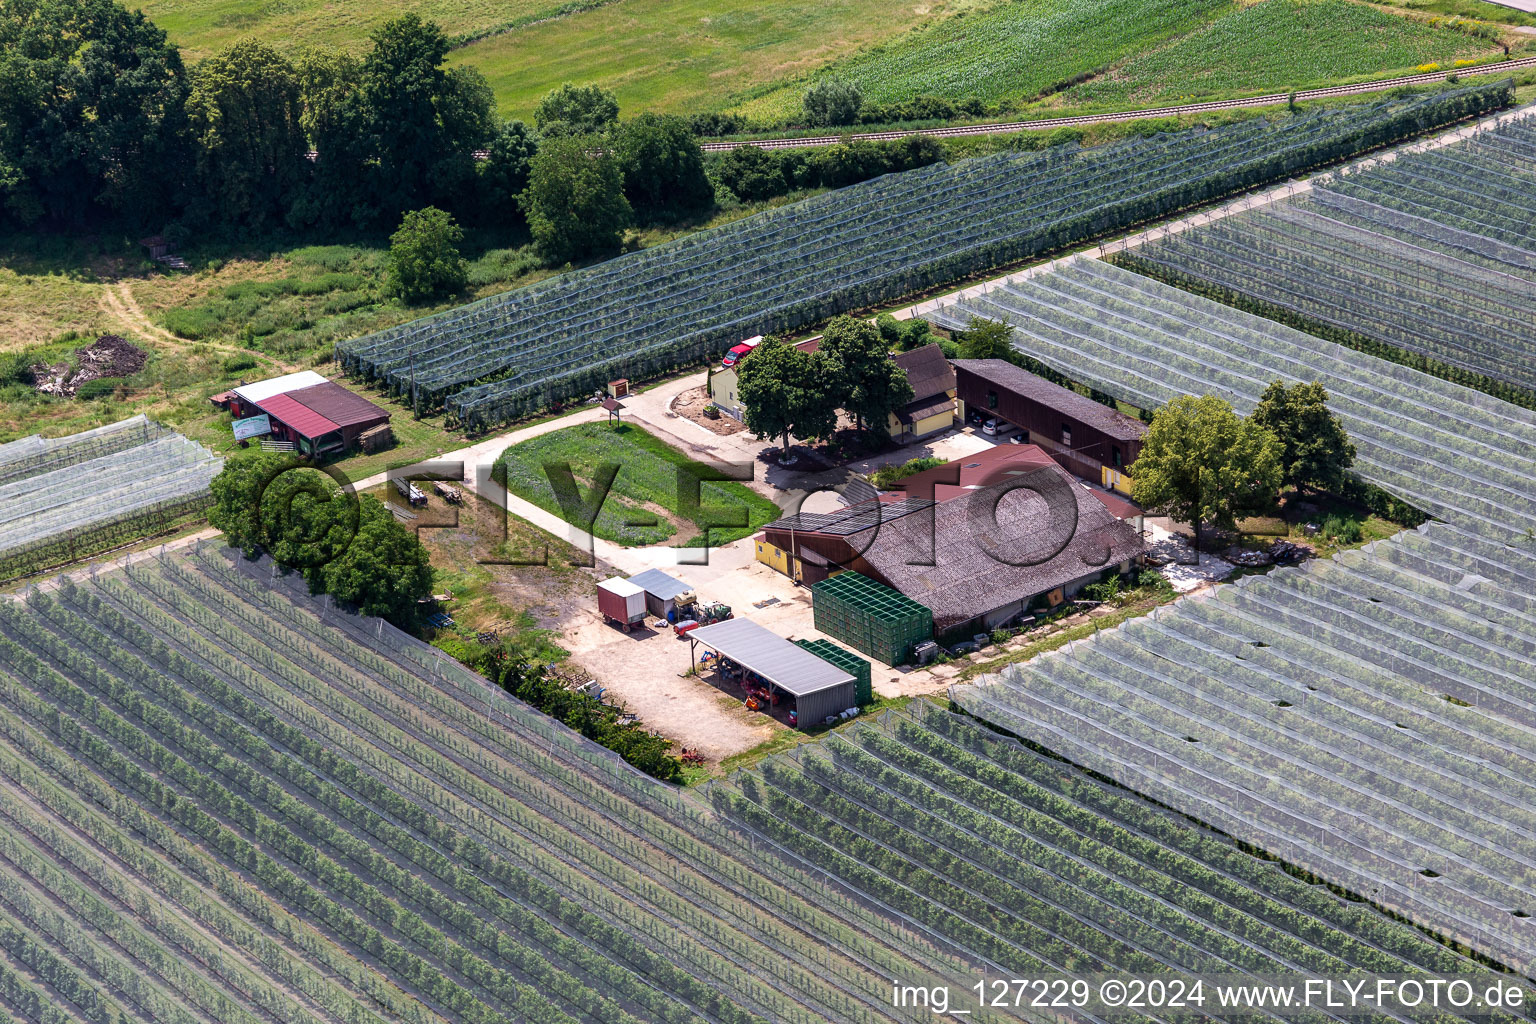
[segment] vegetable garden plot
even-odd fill
[[[912,1019],[889,1005],[889,978],[967,985],[974,958],[922,937],[796,866],[769,860],[697,804],[502,693],[438,652],[381,623],[344,614],[305,594],[302,582],[207,547],[136,564],[0,605],[0,978],[6,1003],[111,1008],[112,1019],[174,1021],[455,1022],[827,1021],[878,1022]]]
[[[195,443],[140,416],[102,428],[61,439],[26,438],[0,447],[0,580],[39,571],[155,532],[211,501],[209,483],[222,467],[222,459]]]
[[[1337,176],[1316,186],[1315,196],[1276,204],[1162,239],[1136,250],[1135,257],[1248,298],[1284,308],[1313,321],[1360,333],[1386,344],[1536,392],[1536,382],[1536,212],[1536,126],[1527,120],[1512,122],[1445,149],[1407,155],[1370,170]]]
[[[1358,475],[1431,514],[1492,538],[1521,545],[1536,528],[1536,469],[1528,455],[1536,441],[1536,414],[1471,390],[1321,340],[1096,260],[1080,260],[1058,270],[937,310],[929,319],[948,328],[966,327],[973,315],[1005,320],[1014,326],[1012,345],[1066,375],[1145,408],[1155,408],[1179,394],[1218,394],[1246,413],[1271,381],[1320,381],[1358,448]]]
[[[886,176],[396,328],[338,345],[338,357],[347,368],[400,392],[414,387],[431,404],[441,403],[470,429],[482,428],[590,391],[615,376],[640,377],[701,360],[743,336],[792,328],[1041,253],[1358,152],[1507,102],[1508,86],[1500,84],[1411,99],[1320,111],[1272,123],[1259,118],[1215,129],[1156,136],[1102,148],[1002,154]]]
[[[1529,592],[1483,574],[1498,548],[1474,534],[1439,523],[1331,560],[1221,588],[1211,600],[1179,604],[952,694],[966,710],[1460,941],[1529,975],[1536,964],[1536,930],[1529,917],[1536,876],[1536,604]],[[1536,551],[1515,548],[1502,559],[1512,577],[1536,572]]]
[[[1454,953],[1380,914],[1304,883],[1237,848],[1236,844],[931,705],[920,704],[847,729],[732,779],[711,784],[707,792],[720,813],[789,853],[832,874],[929,930],[971,947],[1005,978],[1055,970],[1241,973],[1467,970],[1472,966]]]

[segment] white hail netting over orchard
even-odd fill
[[[1270,380],[1321,381],[1359,449],[1359,474],[1445,521],[1338,558],[1221,589],[1213,600],[1188,601],[953,694],[963,708],[1527,971],[1536,959],[1536,788],[1536,465],[1536,415],[1481,394],[1329,343],[1092,259],[941,309],[932,320],[962,327],[975,315],[1008,321],[1014,347],[1065,374],[1142,407],[1155,408],[1178,394],[1217,394],[1247,412]]]
[[[1274,204],[1167,237],[1135,249],[1132,255],[1172,271],[1435,360],[1530,390],[1536,390],[1536,110],[1522,118],[1473,135],[1466,141],[1318,180],[1306,197]]]
[[[445,407],[470,428],[481,428],[584,393],[615,377],[646,375],[707,357],[744,336],[792,328],[1061,246],[1359,151],[1482,108],[1489,86],[1459,92],[1315,112],[1273,123],[1260,117],[1214,129],[1153,136],[1095,149],[1062,146],[1042,152],[1004,153],[881,177],[437,315],[338,345],[338,358],[350,370],[420,396]]]
[[[207,494],[210,481],[222,468],[222,460],[202,446],[141,416],[63,438],[49,439],[31,436],[0,446],[0,563],[23,558],[31,549],[68,539],[86,548],[91,534],[126,520],[151,517],[159,510],[173,510]]]
[[[1493,537],[1528,543],[1527,531],[1536,530],[1536,413],[1408,368],[1339,346],[1090,258],[1063,265],[1057,271],[996,287],[928,315],[940,326],[963,329],[975,315],[1013,324],[1012,346],[1068,376],[1141,407],[1153,410],[1179,394],[1214,394],[1229,400],[1241,414],[1250,411],[1271,381],[1324,383],[1331,403],[1358,448],[1357,473],[1428,513]]]
[[[1455,955],[1408,929],[1275,869],[1191,823],[933,705],[917,704],[838,732],[752,770],[710,784],[707,792],[719,812],[750,831],[859,885],[897,914],[974,950],[996,977],[1027,977],[1058,972],[1326,973],[1337,970],[1457,970]]]
[[[0,907],[47,907],[47,914],[1,913],[0,934],[9,950],[87,949],[98,931],[121,943],[44,974],[111,1004],[122,978],[131,1020],[287,1021],[298,1024],[528,1020],[548,1024],[643,1024],[689,1020],[731,1024],[914,1021],[890,1005],[890,982],[968,988],[975,964],[800,866],[770,858],[751,838],[724,827],[702,803],[652,779],[432,648],[377,620],[358,618],[309,595],[300,577],[204,544],[0,602],[0,854],[32,875],[0,870]],[[81,890],[71,871],[29,869],[63,862],[111,889],[107,900]],[[44,759],[57,773],[28,769],[28,755]]]

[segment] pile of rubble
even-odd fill
[[[141,370],[147,362],[147,353],[119,336],[108,334],[99,337],[92,343],[75,351],[76,363],[62,362],[55,364],[36,364],[29,368],[37,393],[72,397],[90,380],[127,377]]]

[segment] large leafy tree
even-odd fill
[[[845,315],[832,318],[825,329],[818,351],[830,372],[837,404],[854,417],[858,429],[870,429],[879,439],[888,436],[888,416],[912,400],[914,394],[906,373],[892,358],[879,329],[868,321]]]
[[[791,435],[810,440],[830,437],[837,427],[837,406],[830,384],[831,374],[821,353],[809,353],[769,336],[737,364],[737,388],[744,406],[746,426],[760,437],[782,437],[784,450],[788,449]]]
[[[596,85],[577,86],[566,83],[544,96],[534,112],[535,124],[544,138],[597,134],[605,132],[618,121],[619,107],[616,96]]]
[[[317,154],[307,185],[300,193],[289,216],[295,226],[323,225],[331,228],[368,223],[374,218],[377,202],[373,184],[377,168],[372,156],[371,121],[363,95],[361,60],[339,51],[309,47],[298,50],[294,62],[300,89],[302,130]]]
[[[1133,499],[1147,511],[1192,524],[1199,548],[1202,524],[1209,523],[1222,530],[1234,529],[1237,519],[1271,509],[1281,482],[1282,445],[1273,433],[1256,422],[1239,417],[1227,402],[1215,396],[1181,396],[1157,411],[1143,441],[1141,452],[1130,469],[1133,485]]]
[[[644,113],[618,126],[614,133],[614,149],[624,173],[625,196],[634,208],[651,216],[687,214],[706,208],[713,203],[713,188],[705,172],[701,150],[684,119],[675,115]]]
[[[481,224],[502,225],[521,220],[522,214],[518,207],[518,197],[528,185],[531,162],[538,148],[537,139],[532,130],[521,120],[511,120],[503,124],[488,148],[487,158],[480,164],[478,186],[480,205],[476,218]]]
[[[994,358],[1012,361],[1015,355],[1009,341],[1014,328],[1006,322],[979,317],[972,317],[968,328],[957,335],[960,357],[967,359],[983,359]]]
[[[545,141],[530,163],[529,183],[519,200],[535,242],[544,253],[555,260],[569,261],[617,249],[632,218],[632,210],[623,193],[623,173],[611,152],[594,150],[589,141],[576,136]]]
[[[488,144],[495,133],[492,92],[482,76],[471,67],[445,68],[450,41],[438,26],[410,13],[384,24],[372,36],[373,48],[363,60],[361,98],[367,113],[377,170],[378,212],[388,218],[435,201],[447,205],[464,195],[475,174],[474,153]]]
[[[187,104],[188,119],[195,143],[200,213],[202,217],[261,228],[284,216],[306,174],[308,144],[303,129],[299,73],[294,65],[272,48],[254,40],[244,40],[193,67],[191,91]]]
[[[777,154],[756,146],[738,146],[726,152],[717,169],[720,180],[740,199],[748,201],[761,201],[786,193],[791,187],[785,176],[782,162]]]
[[[852,124],[857,121],[864,100],[858,85],[835,78],[821,80],[810,88],[803,97],[803,109],[807,122],[814,126],[839,126]]]
[[[317,567],[304,570],[313,592],[324,591],[340,601],[355,605],[362,614],[383,616],[400,624],[412,619],[419,599],[432,593],[432,572],[429,555],[415,534],[401,525],[382,503],[366,494],[357,500],[355,537],[340,554]],[[338,508],[334,515],[345,514]]]
[[[1300,490],[1314,489],[1337,492],[1343,488],[1356,454],[1355,447],[1343,426],[1327,406],[1328,394],[1321,382],[1298,384],[1288,388],[1278,379],[1267,388],[1250,418],[1275,434],[1281,445],[1282,485]]]
[[[467,280],[467,267],[457,248],[464,235],[450,214],[431,206],[405,215],[399,228],[392,236],[388,257],[387,290],[411,304],[462,290]]]
[[[187,164],[185,106],[189,84],[178,51],[149,19],[108,0],[5,0],[0,5],[0,210],[24,225],[44,220],[76,227],[115,213],[140,226],[171,216],[184,184],[182,170]]]

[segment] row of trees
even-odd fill
[[[1327,407],[1327,390],[1318,382],[1289,386],[1277,380],[1268,387],[1250,417],[1240,417],[1225,400],[1212,396],[1180,396],[1156,412],[1132,468],[1133,499],[1147,511],[1192,524],[1198,549],[1203,523],[1221,530],[1234,530],[1238,519],[1273,512],[1281,490],[1343,492],[1357,451],[1340,422]]]
[[[77,228],[109,223],[152,230],[162,225],[373,229],[395,225],[405,212],[435,206],[468,223],[498,226],[525,220],[553,258],[574,258],[615,247],[632,218],[658,219],[708,208],[715,196],[698,147],[684,119],[648,114],[620,123],[615,97],[595,87],[562,87],[543,99],[534,124],[496,121],[492,91],[477,69],[445,64],[451,42],[437,25],[410,14],[382,25],[363,56],[303,47],[289,57],[256,40],[243,40],[189,68],[158,26],[110,0],[10,0],[0,8],[0,216],[14,224]]]
[[[890,345],[876,324],[843,314],[830,320],[815,351],[807,351],[770,336],[737,364],[737,386],[744,408],[747,427],[761,437],[782,437],[787,452],[791,435],[808,441],[830,438],[837,428],[839,409],[854,417],[856,429],[882,441],[888,436],[888,415],[912,401],[914,394],[905,372],[890,356]]]
[[[214,502],[209,512],[209,523],[223,532],[227,542],[253,556],[264,549],[280,565],[301,572],[313,594],[328,593],[341,602],[356,606],[362,614],[383,616],[402,626],[413,622],[419,599],[431,595],[433,579],[429,556],[414,533],[404,528],[381,502],[372,497],[347,495],[330,476],[297,463],[293,456],[275,452],[254,452],[228,459],[224,469],[211,483]]]

